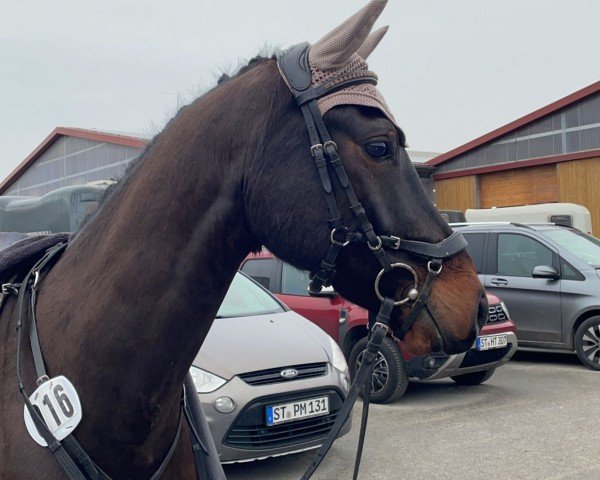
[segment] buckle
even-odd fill
[[[378,327],[383,329],[385,333],[386,336],[389,331],[389,326],[381,322],[375,322],[371,328],[372,333],[375,329],[375,327]]]
[[[401,238],[394,236],[389,236],[389,239],[393,241],[394,243],[389,247],[395,250],[400,250]]]
[[[18,290],[20,286],[20,284],[16,284],[6,283],[1,285],[1,293],[4,295],[18,295]]]
[[[323,146],[328,155],[330,155],[333,153],[337,154],[338,150],[337,144],[334,141],[330,140],[328,142],[327,140]]]
[[[321,144],[315,144],[310,147],[310,151],[312,156],[315,157],[317,151],[320,150],[322,153],[323,151],[323,145]]]

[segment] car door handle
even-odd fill
[[[508,285],[508,281],[506,279],[498,278],[494,278],[489,282],[493,285],[498,286],[503,286]]]

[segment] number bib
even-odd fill
[[[82,418],[82,410],[80,400],[74,387],[65,376],[57,376],[41,384],[30,397],[30,402],[39,411],[50,431],[56,439],[61,440],[71,434]],[[24,406],[24,418],[28,432],[35,441],[42,446],[47,446],[46,442],[39,433],[26,406]]]

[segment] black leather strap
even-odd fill
[[[419,292],[419,295],[413,304],[407,317],[403,322],[400,329],[399,338],[403,339],[406,334],[412,327],[420,314],[427,305],[427,301],[431,288],[434,279],[437,275],[441,266],[441,262],[433,263],[433,264],[429,270],[425,281]],[[438,324],[434,320],[434,325],[443,342],[444,337],[442,335]]]
[[[451,235],[440,242],[436,243],[430,243],[412,240],[407,240],[392,236],[381,235],[382,246],[386,248],[405,251],[425,258],[438,259],[447,259],[466,249],[467,243],[461,232],[455,230]],[[354,242],[363,243],[367,242],[366,237],[360,232],[354,232],[349,234],[349,239]]]
[[[184,410],[188,423],[194,456],[196,464],[197,476],[197,480],[225,480],[225,474],[221,465],[214,441],[211,434],[207,420],[203,414],[195,386],[189,372],[186,376],[184,384],[185,390],[185,397]]]
[[[35,312],[38,283],[40,276],[46,268],[52,264],[66,247],[67,243],[60,243],[49,249],[46,253],[32,268],[27,274],[19,287],[17,302],[17,355],[16,364],[19,389],[26,407],[38,432],[47,444],[47,449],[57,460],[65,472],[69,480],[110,480],[109,476],[96,465],[74,437],[70,435],[61,441],[57,440],[49,429],[40,413],[31,403],[25,388],[21,373],[21,355],[22,333],[25,315],[26,296],[30,291],[29,336],[38,380],[48,376],[42,354],[38,336]],[[149,480],[159,480],[166,469],[178,445],[183,421],[185,415],[182,401],[179,422],[175,437],[164,460]],[[216,479],[221,480],[221,477],[210,477]]]
[[[432,243],[410,240],[400,240],[399,249],[427,258],[438,259],[445,259],[453,256],[465,249],[468,245],[461,232],[455,230],[451,235],[440,242],[436,243]]]
[[[301,478],[301,480],[306,480],[310,479],[337,438],[347,420],[362,389],[370,391],[372,374],[376,358],[388,330],[389,321],[394,301],[390,298],[386,298],[382,304],[374,326],[371,330],[371,335],[363,356],[362,362],[357,372],[344,402],[329,433],[318,450],[313,460]],[[366,425],[365,417],[359,440],[359,449],[362,450]],[[370,394],[365,401],[363,397],[363,409],[367,408],[367,417]],[[360,454],[357,452],[357,460],[355,464],[355,470],[357,473],[360,463]]]
[[[441,260],[454,255],[466,247],[466,241],[458,231],[438,244],[405,240],[391,236],[378,236],[354,190],[338,153],[337,145],[332,141],[317,104],[317,100],[339,89],[358,83],[377,83],[377,76],[371,72],[342,75],[321,86],[313,87],[311,72],[308,60],[309,44],[303,42],[278,55],[278,65],[303,115],[311,143],[311,154],[315,160],[317,171],[326,198],[330,216],[331,244],[317,270],[312,275],[308,291],[317,292],[325,285],[330,284],[335,274],[335,264],[340,250],[351,241],[366,243],[380,264],[383,273],[390,272],[393,268],[385,249],[399,249],[430,259],[428,275],[401,330],[402,337],[412,326],[426,305],[433,279],[441,269]],[[389,320],[394,304],[394,299],[385,298],[375,322],[371,327],[371,336],[360,367],[343,405],[331,430],[301,480],[308,480],[317,468],[347,420],[361,388],[365,389],[363,399],[363,410],[359,443],[354,472],[355,480],[358,474],[368,414],[373,363],[389,327]],[[336,177],[348,199],[351,212],[358,222],[358,232],[350,232],[343,226],[333,187],[332,174]],[[432,316],[439,335],[442,335],[438,325]],[[345,238],[335,238],[342,231]],[[429,268],[434,263],[435,269]]]

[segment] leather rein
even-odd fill
[[[346,87],[362,83],[378,84],[376,73],[367,71],[339,76],[318,87],[312,87],[312,76],[308,60],[309,44],[305,42],[293,46],[277,55],[279,69],[301,110],[310,138],[310,154],[314,159],[329,210],[330,245],[317,270],[311,274],[309,292],[318,292],[325,286],[329,286],[335,275],[335,264],[340,251],[351,243],[365,244],[380,263],[381,269],[375,280],[374,290],[382,305],[374,321],[369,320],[369,339],[362,361],[344,402],[328,435],[317,452],[313,461],[304,474],[301,480],[308,480],[316,470],[346,422],[361,390],[363,391],[363,407],[360,433],[353,476],[355,480],[358,475],[368,416],[373,368],[382,343],[390,328],[390,318],[393,308],[402,305],[410,306],[410,311],[400,328],[400,340],[410,330],[422,311],[426,310],[443,344],[445,344],[444,336],[435,318],[427,307],[427,301],[434,278],[442,271],[442,261],[466,249],[467,243],[460,232],[455,232],[441,242],[431,243],[404,239],[391,235],[377,235],[353,189],[338,152],[337,145],[331,138],[317,104],[318,99]],[[395,269],[405,269],[412,275],[413,285],[406,297],[399,300],[384,296],[379,289],[382,277]],[[401,250],[423,258],[427,260],[427,276],[420,289],[417,275],[413,267],[405,263],[391,263],[385,249]],[[358,231],[352,232],[344,225],[333,189],[332,175],[336,177],[349,201],[350,209],[358,224]]]

